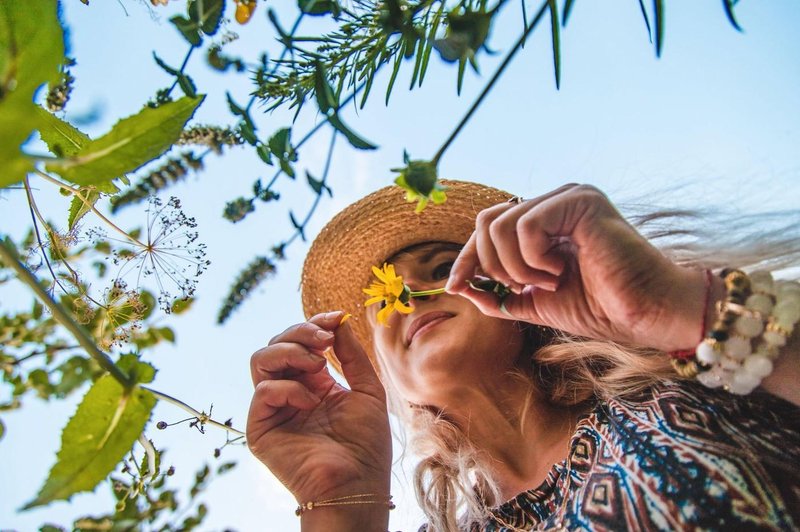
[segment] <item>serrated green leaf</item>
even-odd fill
[[[207,35],[212,36],[218,31],[222,18],[224,7],[224,0],[191,0],[188,6],[188,10],[191,20],[196,24],[198,29]]]
[[[341,120],[337,114],[334,114],[329,117],[329,121],[334,128],[345,135],[345,136],[352,146],[359,149],[369,150],[376,149],[377,146],[364,139],[348,128]]]
[[[58,19],[56,0],[33,0],[28,2],[10,1],[0,1],[0,166],[3,170],[0,174],[0,188],[21,181],[33,168],[33,162],[21,153],[20,148],[40,125],[40,117],[36,111],[33,97],[43,83],[57,83],[60,78],[59,66],[64,60],[64,45],[63,32]]]
[[[69,210],[68,221],[69,230],[73,229],[83,216],[92,210],[89,205],[93,206],[100,197],[100,193],[94,189],[81,189],[81,194],[86,201],[76,196],[72,199]]]
[[[55,500],[66,500],[76,493],[93,490],[116,466],[125,454],[129,451],[149,419],[156,400],[152,393],[139,387],[127,390],[110,375],[105,375],[96,381],[84,397],[75,414],[67,424],[62,434],[62,444],[57,456],[57,460],[37,497],[22,509],[27,509],[47,504]]]
[[[192,46],[196,47],[200,45],[202,41],[202,39],[199,33],[199,26],[193,21],[179,15],[177,15],[170,18],[170,20],[173,24],[183,36]]]
[[[109,183],[114,179],[137,169],[155,159],[172,147],[186,124],[203,100],[204,96],[197,98],[184,97],[173,102],[166,103],[156,108],[145,107],[139,113],[118,121],[108,133],[88,143],[72,157],[62,162],[49,163],[46,170],[60,174],[63,178],[80,185],[96,185]]]
[[[87,144],[91,141],[90,137],[76,128],[72,125],[54,115],[40,106],[36,106],[36,110],[41,120],[39,130],[41,138],[47,145],[50,152],[58,157],[68,157],[73,156],[77,153]]]
[[[134,354],[126,354],[121,356],[116,365],[136,383],[139,384],[152,382],[157,371],[154,366],[146,362],[142,362],[138,356]]]

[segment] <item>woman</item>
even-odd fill
[[[727,298],[727,314],[735,311],[739,288],[697,267],[679,266],[654,247],[620,216],[604,195],[592,187],[569,185],[524,203],[488,186],[448,181],[448,201],[416,216],[396,188],[382,189],[345,209],[321,232],[311,248],[303,271],[303,304],[310,321],[289,328],[252,356],[251,369],[256,388],[248,421],[248,446],[297,497],[303,530],[387,530],[389,508],[391,450],[387,405],[408,427],[421,460],[416,473],[416,491],[431,530],[630,529],[795,529],[800,527],[800,352],[790,328],[752,331],[753,343],[791,339],[770,351],[771,373],[752,394],[744,395],[758,383],[742,369],[750,356],[767,365],[759,356],[733,352],[734,340],[701,340],[708,334],[722,336],[748,320],[719,314],[714,302]],[[370,267],[390,262],[412,292],[446,287],[446,292],[397,301],[387,295],[390,308],[364,307],[363,289],[370,283]],[[800,285],[776,284],[784,322],[800,312]],[[510,288],[509,294],[478,290],[478,273]],[[340,387],[327,371],[325,355],[345,377],[351,389]],[[703,386],[693,378],[699,366],[709,387],[725,382],[736,394]],[[676,375],[667,352],[678,358],[683,377]],[[797,241],[782,253],[796,261]],[[396,283],[390,268],[381,270],[382,280]],[[754,274],[753,289],[767,282]],[[725,349],[703,351],[704,343]],[[354,317],[342,324],[345,311]]]

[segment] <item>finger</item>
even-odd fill
[[[261,381],[256,387],[251,404],[248,416],[248,433],[253,425],[258,425],[261,433],[269,431],[299,410],[311,410],[319,404],[320,399],[299,382],[282,380],[277,381]]]
[[[519,287],[515,292],[519,293],[524,285],[533,285],[548,289],[554,290],[557,283],[557,278],[548,272],[532,268],[526,263],[523,257],[517,232],[517,223],[519,218],[526,213],[527,205],[521,205],[504,213],[492,222],[489,227],[489,233],[499,261],[504,271],[508,274],[510,281],[506,286]]]
[[[466,289],[466,282],[476,274],[479,268],[485,274],[501,282],[508,282],[508,275],[501,271],[501,267],[491,244],[491,240],[487,233],[489,223],[502,213],[514,207],[514,204],[504,203],[482,210],[476,218],[476,228],[451,268],[449,278],[445,288],[448,293],[459,293]],[[488,273],[487,268],[495,274]]]
[[[274,337],[269,341],[268,345],[272,345],[283,342],[290,342],[302,344],[310,348],[317,349],[323,351],[332,345],[333,341],[333,336],[332,331],[336,329],[343,314],[342,310],[314,315],[308,321],[293,325]]]
[[[338,327],[333,349],[336,357],[341,364],[343,374],[352,390],[366,393],[385,400],[385,391],[369,358],[353,332],[348,322]]]
[[[474,231],[459,254],[451,267],[448,280],[445,287],[446,292],[453,294],[460,293],[468,289],[467,281],[473,277],[479,264],[477,256],[477,250],[476,243],[477,235]]]
[[[548,272],[557,276],[561,275],[566,265],[564,258],[553,248],[557,247],[558,237],[566,237],[573,239],[580,236],[575,234],[583,217],[604,203],[609,203],[604,195],[591,186],[575,186],[542,202],[522,216],[516,224],[523,258],[530,267]]]
[[[495,220],[483,215],[485,211],[479,214],[475,231],[476,235],[476,246],[478,259],[482,272],[487,276],[511,288],[516,288],[516,284],[501,262],[495,244],[494,238],[491,232],[491,226]],[[499,238],[513,238],[514,235],[499,235]]]
[[[316,373],[326,366],[326,359],[319,353],[314,353],[301,344],[282,342],[256,351],[251,357],[250,369],[254,386],[262,380],[273,380],[282,379],[304,372]]]

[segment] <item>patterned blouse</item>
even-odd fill
[[[766,393],[742,397],[692,384],[667,382],[634,398],[612,400],[600,403],[579,422],[571,441],[570,458],[553,466],[545,481],[538,487],[523,493],[494,510],[496,521],[483,526],[484,531],[556,529],[603,531],[640,530],[800,530],[800,408]]]

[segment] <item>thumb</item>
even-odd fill
[[[343,374],[349,385],[351,390],[365,393],[378,398],[385,400],[385,392],[382,384],[369,358],[351,328],[349,323],[345,322],[336,329],[333,347],[334,353],[341,365]]]

